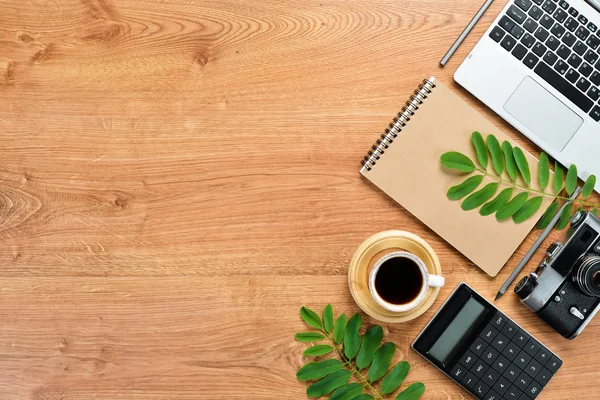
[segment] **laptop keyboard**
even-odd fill
[[[491,38],[512,55],[590,116],[596,121],[600,121],[600,40],[598,28],[565,0],[514,0],[510,6],[490,33]]]

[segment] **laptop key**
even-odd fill
[[[596,50],[600,44],[600,37],[599,39],[596,35],[592,35],[586,40],[586,44],[594,50]]]
[[[498,42],[504,37],[505,33],[506,32],[499,27],[497,25],[490,33],[490,38],[496,42]]]
[[[547,63],[548,65],[552,66],[557,61],[558,57],[553,52],[549,51],[547,51],[543,58],[543,61]]]
[[[577,42],[573,47],[573,51],[578,54],[578,55],[583,56],[587,49],[588,49],[586,45],[582,42],[581,41],[577,41]]]
[[[543,42],[548,38],[549,34],[549,33],[547,30],[540,26],[533,35],[539,40]]]
[[[540,20],[540,24],[547,29],[549,29],[553,26],[554,22],[554,19],[548,15],[546,13]]]
[[[510,33],[517,39],[520,39],[524,33],[525,32],[524,29],[517,25],[516,25],[511,29]]]
[[[575,36],[576,36],[583,41],[584,40],[586,40],[590,35],[590,31],[587,29],[582,25],[575,31]]]
[[[509,31],[515,26],[515,22],[511,19],[506,16],[504,16],[500,19],[499,23],[500,27],[502,27],[505,31]]]
[[[591,50],[588,50],[584,56],[584,58],[588,63],[593,64],[598,60],[599,55]]]
[[[550,32],[558,38],[561,38],[565,32],[566,30],[563,26],[557,23],[551,28]]]
[[[506,35],[502,40],[500,43],[503,48],[508,51],[511,51],[515,45],[516,43],[516,39],[515,39],[509,35]]]
[[[593,71],[593,67],[586,62],[584,62],[582,63],[578,70],[583,76],[588,77]]]
[[[564,75],[568,69],[569,67],[567,63],[562,60],[558,60],[558,61],[554,67],[555,70],[562,75]]]
[[[525,57],[523,60],[523,62],[528,68],[533,69],[538,62],[539,60],[539,58],[532,53],[530,51]]]
[[[560,41],[555,37],[554,36],[550,36],[546,42],[546,44],[550,49],[555,51],[559,46],[560,45]]]
[[[547,48],[542,43],[538,42],[536,42],[531,51],[539,57],[543,57],[546,52]]]
[[[562,42],[566,44],[570,47],[577,41],[576,37],[569,32],[567,32],[563,35],[562,40]]]
[[[568,13],[574,17],[577,17],[579,14],[577,10],[575,8],[571,7],[570,7],[568,11]]]
[[[543,4],[541,8],[549,14],[551,14],[554,12],[557,7],[557,5],[553,2],[550,0],[546,0]]]
[[[528,33],[526,33],[521,39],[521,43],[528,48],[531,48],[536,41],[535,38]]]
[[[570,68],[565,75],[565,78],[570,82],[574,84],[577,82],[580,76],[581,75],[572,68]]]
[[[528,32],[532,33],[537,29],[538,25],[532,18],[528,18],[523,25],[523,26]]]
[[[540,8],[534,5],[530,10],[529,9],[528,15],[536,21],[538,21],[540,18],[544,13]]]
[[[582,63],[582,59],[578,55],[573,53],[568,59],[567,62],[574,68],[578,68],[581,63]]]
[[[584,25],[588,23],[588,19],[583,15],[578,15],[580,16],[576,19],[583,25]]]
[[[525,11],[529,10],[529,9],[532,5],[532,1],[530,0],[515,0],[515,2],[514,3],[520,8]]]
[[[516,58],[520,60],[527,54],[527,48],[520,44],[517,44],[515,48],[513,50],[511,54]]]
[[[554,14],[553,13],[553,17],[559,22],[562,23],[567,19],[568,15],[568,13],[563,10],[564,9],[558,8]]]
[[[571,50],[563,44],[561,44],[556,52],[562,58],[566,60],[570,56],[571,52]]]
[[[580,108],[587,113],[592,108],[593,102],[577,89],[573,86],[554,70],[546,64],[542,62],[537,64],[534,71],[544,80]]]
[[[511,5],[507,11],[507,15],[517,22],[519,24],[521,24],[526,20],[527,16],[525,12],[515,6],[515,5]]]
[[[569,3],[567,1],[563,0],[559,2],[559,6],[565,10],[567,10],[569,7]]]
[[[582,77],[578,79],[576,86],[578,88],[584,92],[585,92],[590,88],[591,84],[588,80],[583,77]]]
[[[592,32],[596,32],[598,28],[596,25],[591,22],[589,22],[587,26],[588,29]]]
[[[564,25],[569,31],[573,32],[578,28],[579,24],[574,18],[570,17],[569,17],[564,24]]]
[[[594,71],[591,76],[590,78],[591,82],[595,84],[596,85],[600,85],[600,74],[598,71]]]

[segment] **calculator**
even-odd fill
[[[560,358],[466,284],[462,282],[454,291],[413,343],[412,348],[476,398],[484,400],[526,400],[535,399],[557,372],[563,362]]]

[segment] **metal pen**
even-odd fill
[[[548,225],[536,240],[516,267],[503,284],[495,297],[494,301],[501,297],[519,274],[530,259],[550,233],[552,231],[559,220],[564,209],[574,201],[581,191],[581,187],[578,186],[567,202],[565,202],[556,213]]]
[[[440,65],[444,66],[467,36],[478,21],[493,2],[493,0],[486,0],[485,2],[467,25],[440,61]]]

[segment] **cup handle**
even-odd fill
[[[430,273],[429,277],[428,286],[433,287],[443,287],[445,282],[445,278],[443,276],[437,275],[431,275]]]

